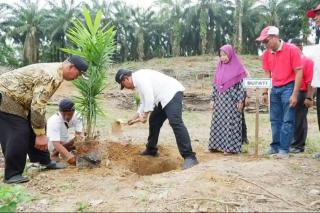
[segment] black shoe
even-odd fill
[[[27,182],[29,181],[29,178],[27,177],[25,177],[19,174],[20,175],[16,175],[6,180],[4,180],[4,183],[9,184],[15,184]]]
[[[64,164],[56,162],[57,161],[52,161],[48,164],[43,166],[45,166],[45,169],[52,170],[59,169],[63,169],[67,167],[64,165]]]
[[[318,160],[320,160],[320,152],[315,154],[314,153],[313,157]]]
[[[248,138],[246,138],[243,140],[243,144],[249,144],[249,142]]]
[[[291,148],[290,147],[289,152],[292,153],[296,154],[301,153],[305,151],[298,148],[293,148],[295,147]]]
[[[150,156],[155,157],[159,156],[159,153],[156,151],[151,151],[147,149],[143,150],[145,151],[140,152],[140,155],[145,156]]]
[[[197,159],[195,158],[197,157],[189,157],[185,158],[182,168],[183,170],[188,169],[198,164],[199,163]]]

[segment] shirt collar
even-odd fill
[[[136,80],[135,72],[133,72],[132,75],[132,80],[134,87],[135,89],[136,87],[136,83],[137,85]]]
[[[76,113],[74,113],[72,118],[71,118],[69,122],[63,119],[63,117],[61,113],[62,112],[58,112],[58,115],[61,120],[66,123],[70,124],[74,117]]]
[[[61,63],[61,67],[60,65],[57,71],[57,79],[59,79],[59,81],[63,81],[63,67]]]
[[[274,54],[277,52],[281,51],[283,48],[284,43],[283,40],[280,40],[280,44],[278,49],[275,51],[271,50],[271,53]]]

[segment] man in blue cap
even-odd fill
[[[31,162],[38,162],[43,165],[48,169],[60,169],[65,167],[51,160],[48,150],[48,142],[45,131],[46,121],[45,116],[47,103],[52,96],[64,80],[68,81],[73,80],[86,73],[88,66],[84,59],[77,55],[73,55],[65,61],[61,63],[40,63],[30,65],[2,74],[0,78],[0,138],[1,146],[5,159],[5,163],[4,182],[9,184],[14,183],[20,183],[30,181],[27,177],[21,176],[25,168],[27,153]]]

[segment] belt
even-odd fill
[[[288,82],[287,84],[279,86],[274,86],[272,87],[279,88],[290,85],[290,84],[294,84],[294,81],[290,81],[292,82]]]

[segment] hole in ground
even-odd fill
[[[160,155],[157,157],[153,157],[143,156],[139,155],[139,152],[145,149],[144,145],[127,144],[123,144],[119,143],[109,142],[107,145],[106,154],[106,158],[112,162],[115,167],[124,167],[135,173],[139,175],[149,175],[167,172],[170,171],[175,170],[180,168],[183,160],[179,157],[177,148],[175,148],[168,146],[163,147],[159,145],[159,151]]]

